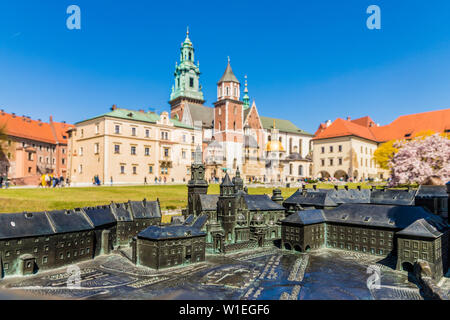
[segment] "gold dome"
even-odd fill
[[[265,151],[272,152],[283,152],[285,151],[280,141],[269,141],[266,146]]]

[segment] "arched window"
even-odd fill
[[[219,131],[221,131],[222,130],[221,121],[219,121]]]
[[[189,60],[192,60],[191,52],[189,52]]]
[[[236,128],[236,123],[234,120],[233,125],[233,129],[235,132]]]
[[[229,96],[229,87],[226,87],[226,96]]]
[[[299,176],[303,176],[303,166],[301,165],[299,165],[298,170],[298,174]]]

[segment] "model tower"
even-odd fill
[[[199,199],[198,195],[203,194],[207,194],[208,187],[208,183],[205,179],[205,167],[202,160],[202,152],[200,146],[197,146],[196,150],[194,153],[194,159],[191,165],[191,179],[188,183],[188,215],[193,214],[191,215],[197,216],[197,211]]]

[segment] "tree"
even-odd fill
[[[394,143],[393,147],[399,148],[398,152],[394,154],[389,163],[392,179],[389,185],[394,186],[402,184],[410,184],[414,183],[421,184],[428,178],[432,176],[438,177],[445,182],[450,179],[450,140],[440,134],[435,134],[424,138],[416,139],[399,143]]]
[[[394,148],[394,144],[399,143],[395,140],[390,140],[390,141],[383,143],[375,150],[374,155],[375,162],[380,166],[380,168],[387,170],[389,169],[389,161],[391,160],[395,153],[397,153],[399,149],[395,147]]]
[[[390,141],[383,143],[378,147],[374,153],[374,159],[377,164],[383,169],[388,170],[389,168],[389,162],[398,151],[401,147],[402,143],[409,141],[407,140],[390,140]],[[437,133],[431,130],[424,130],[415,134],[413,137],[414,140],[422,140]],[[446,137],[450,139],[450,133],[441,133],[440,136]]]

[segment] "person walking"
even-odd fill
[[[144,180],[144,185],[147,185],[147,178],[145,175]]]

